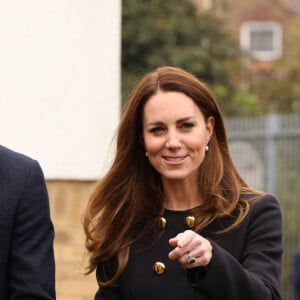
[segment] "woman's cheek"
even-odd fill
[[[155,153],[161,151],[163,147],[163,142],[159,140],[156,140],[150,139],[146,141],[145,140],[145,145],[148,152]]]

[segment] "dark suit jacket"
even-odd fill
[[[12,151],[0,145],[0,238],[1,242],[0,251],[0,300],[51,300],[55,299],[55,269],[53,247],[54,231],[50,216],[48,195],[43,174],[38,162],[21,154]]]
[[[282,224],[280,208],[277,200],[272,195],[266,195],[252,206],[249,214],[239,227],[227,233],[216,235],[212,233],[227,227],[232,222],[232,218],[226,218],[215,221],[200,233],[204,237],[210,239],[213,247],[213,256],[207,271],[201,267],[184,270],[178,263],[168,259],[168,254],[172,249],[168,242],[170,238],[187,229],[184,221],[186,216],[191,215],[193,211],[165,211],[164,216],[167,221],[167,225],[158,241],[154,245],[150,233],[146,236],[144,240],[137,243],[132,247],[127,266],[119,281],[119,287],[100,287],[95,296],[95,300],[163,300],[167,299],[194,300],[280,300],[280,282],[282,247]],[[164,263],[166,267],[165,272],[161,275],[157,275],[153,270],[152,265],[158,261]],[[102,279],[103,275],[100,263],[97,270],[97,278]],[[149,249],[148,245],[153,245]]]

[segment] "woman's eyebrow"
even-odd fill
[[[195,118],[195,116],[187,116],[189,117],[185,117],[177,120],[176,123],[181,123],[187,121],[188,121]]]
[[[187,117],[181,118],[177,120],[176,119],[176,123],[180,123],[191,120],[192,119],[197,118],[194,116],[189,116]],[[162,125],[165,123],[161,121],[154,121],[152,122],[146,123],[146,126],[153,126]]]

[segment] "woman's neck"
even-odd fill
[[[164,204],[163,202],[164,207],[170,210],[185,210],[193,208],[198,206],[202,204],[203,202],[199,194],[199,188],[197,184],[192,184],[191,182],[177,181],[164,181],[163,185],[164,189]]]

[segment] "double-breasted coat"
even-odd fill
[[[233,220],[229,217],[215,221],[199,234],[211,241],[213,252],[212,259],[207,269],[201,267],[184,270],[179,263],[169,260],[168,255],[172,248],[168,243],[169,239],[189,228],[185,223],[186,216],[193,215],[193,211],[175,211],[165,210],[164,217],[168,223],[161,233],[157,228],[158,242],[152,243],[154,239],[150,236],[132,246],[128,263],[119,280],[117,287],[100,287],[95,296],[95,300],[157,300],[178,299],[187,300],[191,299],[208,300],[280,300],[280,282],[282,247],[282,220],[278,201],[272,195],[267,195],[252,205],[250,212],[240,226],[230,232],[222,234],[213,234],[218,230],[226,228]],[[158,262],[166,267],[160,275],[152,267]],[[100,264],[97,270],[97,278],[102,279],[101,268]]]

